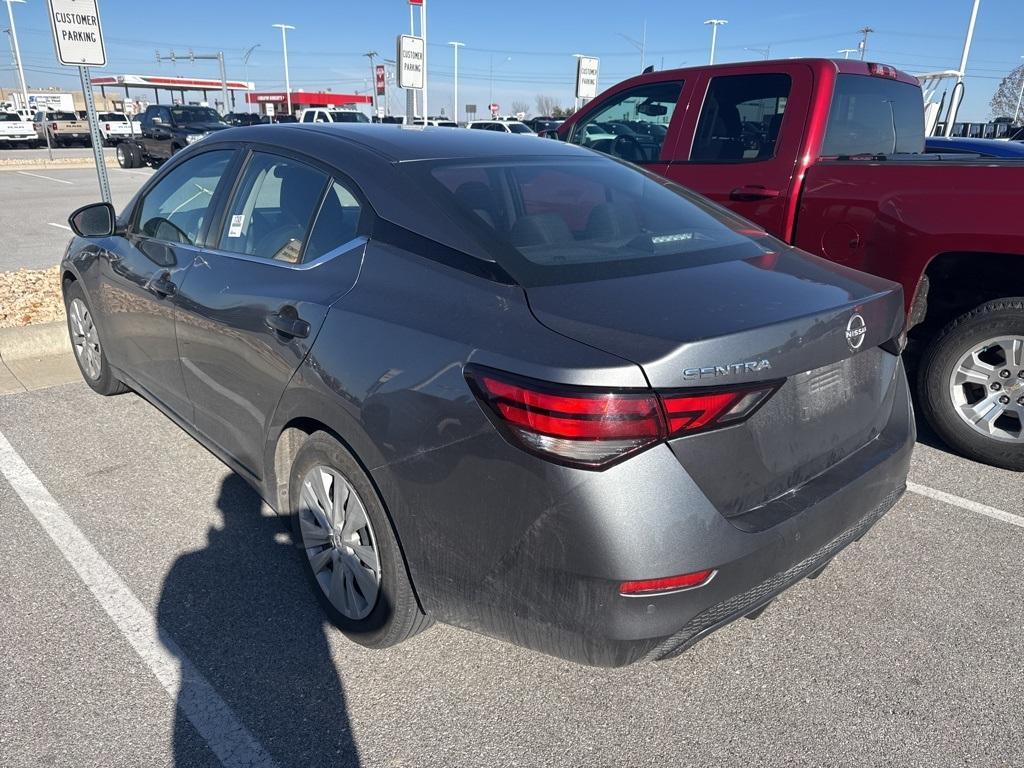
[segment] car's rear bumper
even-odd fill
[[[898,501],[904,490],[915,434],[907,382],[900,366],[888,421],[874,440],[779,500],[791,511],[782,521],[762,528],[720,513],[681,467],[668,446],[658,446],[602,473],[552,470],[528,456],[515,473],[491,474],[489,461],[517,462],[515,448],[488,442],[487,462],[476,464],[464,460],[449,465],[439,451],[403,466],[406,484],[414,480],[421,511],[438,486],[429,480],[441,466],[456,479],[463,472],[486,472],[493,483],[485,488],[477,481],[473,499],[464,499],[447,484],[443,501],[445,516],[416,515],[425,527],[411,536],[410,565],[425,608],[437,619],[573,661],[600,666],[618,666],[672,656],[733,619],[750,614],[797,581],[819,570],[847,545],[859,538]],[[621,581],[666,577],[714,568],[717,576],[702,588],[662,595],[630,598],[619,593]],[[452,550],[455,536],[468,540],[460,555]],[[510,475],[518,481],[505,485],[500,478]]]

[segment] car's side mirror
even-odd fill
[[[154,125],[161,125],[164,123],[163,122],[162,118],[154,116],[151,120]]]
[[[103,202],[86,205],[74,211],[69,217],[68,222],[75,234],[82,237],[93,238],[107,237],[115,234],[116,226],[116,212],[110,203]]]

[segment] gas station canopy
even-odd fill
[[[207,91],[218,92],[222,89],[221,79],[167,76],[153,76],[126,74],[96,76],[91,77],[91,85],[100,87],[105,95],[105,88],[110,87],[124,88],[127,97],[129,88],[153,89],[156,102],[160,103],[159,95],[161,91],[176,92],[181,93],[183,98],[185,92],[203,92],[205,101]],[[254,87],[252,82],[229,80],[226,81],[227,91],[251,91]]]

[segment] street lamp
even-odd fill
[[[840,49],[836,52],[844,54],[844,59],[849,59],[850,53],[855,53],[859,50],[855,48],[852,49],[850,48],[843,48],[845,49]]]
[[[767,60],[770,58],[770,51],[771,47],[770,45],[763,48],[753,47],[745,47],[744,50],[760,54]]]
[[[22,109],[28,110],[29,108],[27,88],[24,73],[17,36],[13,12],[12,3],[24,3],[26,0],[4,0],[7,4],[10,25],[9,29],[15,60],[19,75],[23,100]]]
[[[623,33],[617,33],[617,35],[623,38],[637,49],[640,53],[641,62],[640,65],[640,70],[642,73],[646,66],[645,56],[646,52],[646,38],[647,22],[644,18],[642,34],[642,39],[639,41]]]
[[[490,97],[489,106],[494,103],[493,89],[494,79],[494,58],[492,53],[490,59]],[[512,56],[508,56],[499,63],[499,66],[512,60]]]
[[[257,47],[261,47],[261,43],[258,43],[253,45],[245,51],[242,58],[243,62],[244,79],[246,83],[247,90],[249,82],[247,75],[247,68],[250,57]],[[248,112],[252,114],[252,102],[248,100],[248,91],[247,94],[247,100]]]
[[[460,114],[458,96],[458,51],[459,47],[465,47],[464,43],[456,41],[449,41],[448,45],[453,46],[454,65],[453,104],[453,110],[452,112],[456,125],[459,121]]]
[[[287,105],[287,111],[289,115],[292,113],[292,103],[289,74],[286,35],[286,30],[294,30],[295,26],[284,24],[273,24],[272,27],[281,28],[286,89]]]
[[[1024,98],[1024,69],[1022,69],[1021,80],[1021,85],[1019,93],[1018,100],[1015,111],[1013,123],[1016,124],[1021,107],[1022,101]],[[1024,55],[1019,58],[1024,59]]]
[[[722,19],[709,19],[704,22],[705,25],[710,25],[712,29],[712,35],[710,51],[709,64],[714,64],[715,53],[717,37],[717,30],[719,26],[727,24],[729,21]]]

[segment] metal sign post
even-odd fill
[[[91,138],[101,195],[104,202],[110,203],[112,199],[102,149],[102,140],[89,72],[89,66],[106,66],[107,60],[98,10],[97,0],[47,0],[49,14],[57,58],[61,65],[78,67],[89,120]]]

